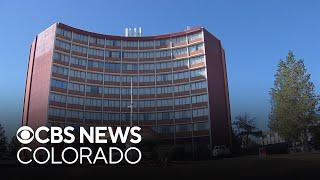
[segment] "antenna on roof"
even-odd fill
[[[134,28],[130,28],[126,27],[125,30],[125,36],[128,37],[141,37],[142,35],[142,29],[141,27],[137,28],[136,27]]]

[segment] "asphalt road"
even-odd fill
[[[307,154],[279,155],[266,156],[268,157],[265,159],[261,159],[256,156],[250,156],[203,161],[189,162],[178,162],[165,167],[151,166],[147,165],[131,167],[118,167],[102,166],[68,167],[28,167],[22,166],[16,167],[12,165],[10,167],[3,164],[0,167],[0,180],[23,179],[41,179],[45,180],[50,179],[55,179],[59,180],[68,179],[66,180],[75,179],[121,179],[125,178],[130,179],[142,179],[146,178],[151,179],[214,179],[288,179],[299,179],[306,180],[313,179],[317,180],[320,179],[320,153],[311,153]]]

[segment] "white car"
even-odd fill
[[[226,157],[231,155],[231,153],[229,149],[230,148],[228,148],[224,145],[220,145],[222,146],[215,146],[212,151],[213,158],[214,157]]]

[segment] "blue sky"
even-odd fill
[[[260,1],[252,0],[234,1],[226,0],[216,1],[212,0],[204,1],[200,0],[180,1],[165,0],[157,1],[101,1],[64,1],[60,0],[50,1],[25,1],[3,0],[0,3],[0,20],[1,24],[0,33],[0,56],[1,60],[0,73],[0,123],[7,127],[10,135],[14,134],[14,129],[18,126],[21,120],[26,72],[27,68],[29,48],[32,41],[36,34],[40,32],[55,22],[61,22],[86,30],[108,34],[124,35],[124,27],[142,27],[144,35],[160,34],[184,30],[188,26],[203,26],[221,40],[226,52],[231,108],[233,117],[241,113],[248,112],[252,117],[256,117],[257,125],[262,128],[266,127],[270,105],[269,89],[273,86],[274,75],[280,58],[284,58],[289,50],[293,51],[298,58],[303,58],[319,94],[320,84],[320,60],[319,56],[320,44],[320,2],[311,0],[300,1],[290,0],[270,0]]]

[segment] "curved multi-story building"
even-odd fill
[[[133,111],[132,116],[133,124],[141,126],[147,134],[157,137],[161,142],[166,142],[170,144],[189,144],[195,146],[199,144],[209,145],[208,148],[217,145],[230,145],[231,135],[230,114],[227,79],[224,52],[220,41],[211,34],[204,28],[193,28],[181,32],[155,36],[133,37],[106,35],[80,30],[58,22],[37,35],[31,46],[26,84],[24,105],[23,124],[33,127],[44,125],[75,126],[129,126],[130,116],[131,80],[132,84]]]

